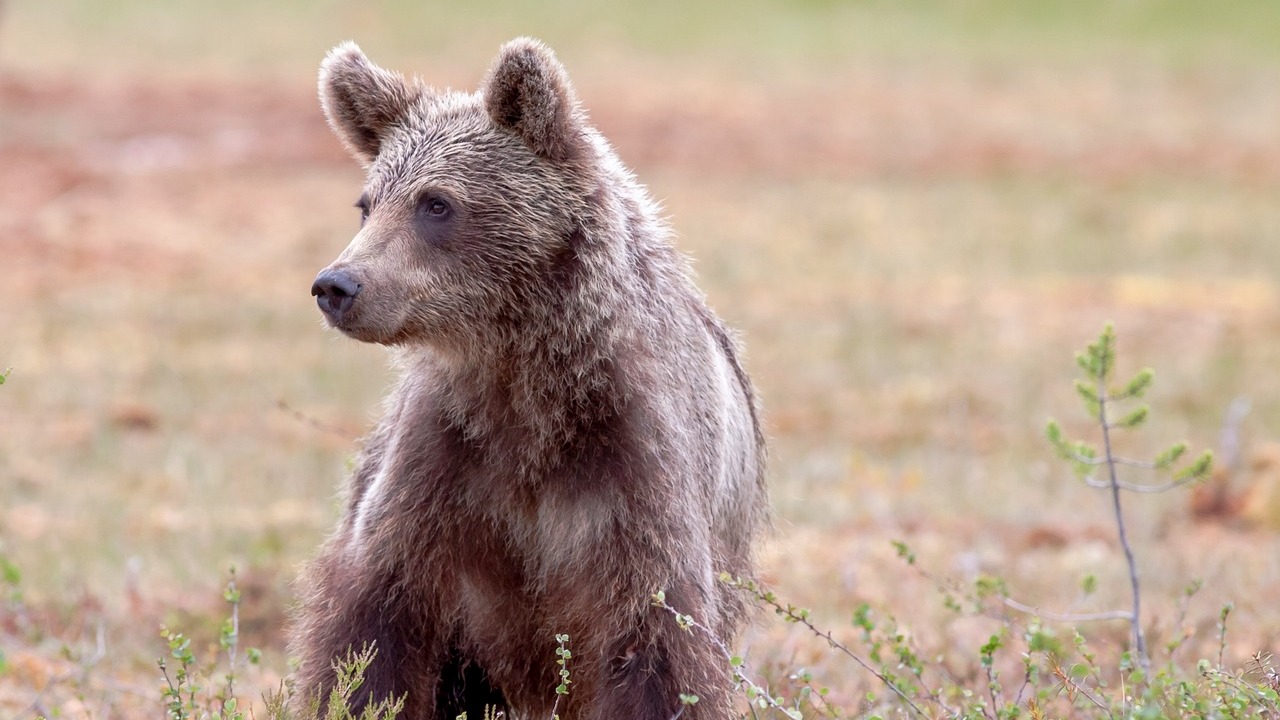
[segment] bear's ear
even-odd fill
[[[496,125],[516,133],[537,155],[553,161],[564,161],[577,155],[584,147],[583,120],[574,91],[563,66],[544,44],[529,38],[519,38],[504,45],[484,81],[482,93],[489,116]]]
[[[385,70],[371,63],[354,42],[346,42],[332,49],[321,64],[319,76],[319,93],[321,104],[330,126],[354,156],[367,165],[375,159],[391,128],[405,117],[424,90],[417,82],[409,83],[402,75]]]

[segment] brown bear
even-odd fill
[[[440,91],[372,65],[354,43],[337,46],[320,67],[319,98],[332,129],[368,171],[360,201],[361,228],[347,249],[316,277],[312,292],[329,324],[351,338],[389,346],[401,375],[351,477],[343,519],[306,572],[292,640],[301,697],[326,697],[334,683],[333,661],[372,642],[378,653],[356,698],[357,707],[389,695],[405,695],[408,718],[481,718],[486,706],[506,708],[510,716],[548,718],[557,696],[556,634],[569,635],[571,685],[557,707],[561,718],[724,718],[733,714],[731,668],[712,634],[730,642],[744,621],[746,605],[717,575],[753,575],[753,543],[766,521],[762,437],[750,382],[740,363],[735,340],[707,306],[652,199],[587,120],[559,60],[541,43],[521,38],[504,45],[477,93]],[[710,631],[690,631],[651,601],[661,589],[671,607],[692,616]]]

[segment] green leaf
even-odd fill
[[[1045,433],[1048,440],[1057,447],[1063,445],[1062,431],[1060,426],[1055,419],[1050,419],[1047,423]]]
[[[998,634],[993,634],[988,641],[980,649],[980,656],[982,667],[992,667],[994,653],[1002,647],[1003,643],[1001,636]]]
[[[1187,449],[1186,443],[1179,442],[1161,453],[1155,459],[1154,464],[1157,469],[1166,469],[1171,466],[1180,459]]]
[[[908,565],[914,565],[916,558],[910,548],[905,542],[894,540],[892,544],[896,552],[898,557],[905,559]]]
[[[1061,643],[1051,630],[1040,627],[1034,627],[1028,631],[1026,638],[1029,652],[1041,652],[1052,655],[1059,655],[1062,651]]]
[[[1152,384],[1154,377],[1154,371],[1150,368],[1144,368],[1135,375],[1117,395],[1120,398],[1141,398]]]
[[[1090,461],[1097,459],[1097,450],[1091,445],[1085,442],[1081,441],[1074,444],[1065,455],[1069,459],[1073,461],[1073,466],[1075,471],[1078,476],[1083,477],[1089,475],[1093,470],[1093,465]]]
[[[1134,410],[1115,423],[1116,427],[1129,429],[1137,427],[1144,423],[1148,417],[1149,413],[1149,406],[1143,405]]]
[[[1097,388],[1094,384],[1084,380],[1077,379],[1073,384],[1077,393],[1086,403],[1091,403],[1096,405],[1099,400],[1098,392]]]
[[[1208,475],[1212,471],[1213,452],[1207,450],[1189,465],[1181,470],[1175,475],[1175,479],[1180,481],[1185,480],[1198,480]]]
[[[997,576],[985,575],[981,575],[974,581],[975,592],[981,600],[994,595],[1007,596],[1007,587],[1003,579]]]
[[[1059,456],[1065,459],[1070,459],[1071,455],[1071,449],[1069,441],[1065,438],[1061,427],[1056,420],[1051,418],[1047,423],[1045,431],[1046,438],[1051,444]]]
[[[1113,324],[1107,322],[1097,343],[1091,347],[1097,360],[1099,367],[1097,378],[1102,381],[1102,386],[1106,387],[1106,382],[1113,371],[1115,362],[1115,337]]]
[[[1096,361],[1092,354],[1081,353],[1077,353],[1075,357],[1077,364],[1085,374],[1091,377],[1096,377],[1097,373],[1097,368]]]
[[[860,628],[869,633],[875,629],[874,621],[871,620],[871,609],[869,603],[861,603],[855,610],[852,620],[853,625]]]
[[[1204,584],[1202,579],[1197,578],[1197,579],[1192,580],[1184,590],[1184,596],[1189,598],[1195,595],[1202,589]]]
[[[1093,574],[1088,574],[1082,579],[1081,588],[1084,594],[1089,595],[1093,594],[1097,588],[1097,576]]]
[[[3,579],[5,584],[16,587],[21,584],[22,576],[21,570],[13,563],[5,557],[0,556],[0,579]]]

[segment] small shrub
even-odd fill
[[[238,668],[259,663],[262,654],[255,648],[239,651],[239,612],[240,596],[233,569],[223,596],[230,606],[230,613],[219,630],[219,649],[225,653],[226,671],[216,683],[219,665],[218,655],[207,665],[201,665],[191,647],[192,641],[184,634],[162,627],[160,631],[168,646],[168,658],[162,657],[157,662],[165,683],[160,694],[169,720],[252,720],[255,716],[248,703],[241,700],[235,693]],[[368,704],[358,713],[352,709],[351,700],[364,682],[367,669],[376,657],[376,647],[368,645],[335,663],[336,683],[328,698],[312,698],[300,716],[294,709],[293,688],[287,683],[263,696],[267,720],[394,720],[403,709],[404,698],[387,698]]]

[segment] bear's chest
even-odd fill
[[[659,468],[629,435],[626,425],[616,417],[582,426],[533,464],[522,453],[524,439],[514,433],[471,438],[461,429],[437,423],[405,425],[392,432],[375,468],[369,468],[348,509],[353,545],[380,553],[430,555],[436,563],[485,566],[491,560],[517,564],[534,572],[582,559],[578,553],[591,551],[641,497],[652,497]],[[385,548],[381,538],[414,538]]]

